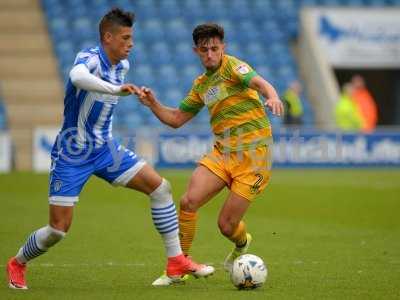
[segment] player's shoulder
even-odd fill
[[[225,65],[227,67],[237,67],[241,65],[245,65],[248,66],[248,63],[234,56],[229,55],[225,55],[226,62]]]
[[[98,46],[93,46],[95,47],[88,47],[81,50],[78,53],[79,56],[98,56],[100,55],[100,51]]]
[[[208,78],[205,73],[203,73],[201,74],[195,78],[194,82],[193,80],[193,85],[196,86],[203,84],[207,79]]]
[[[229,75],[231,72],[238,73],[244,75],[252,71],[253,70],[251,66],[246,62],[236,57],[228,55],[225,55],[225,62],[224,67],[225,65],[224,71],[226,71]]]
[[[91,63],[91,64],[95,63],[95,64],[99,62],[99,58],[100,52],[99,47],[87,47],[89,48],[85,48],[79,51],[76,56],[75,64],[82,62],[83,63]]]

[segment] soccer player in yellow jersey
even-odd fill
[[[273,87],[246,63],[232,56],[225,54],[224,31],[222,27],[216,24],[207,23],[198,26],[193,30],[194,51],[199,57],[205,69],[205,73],[196,78],[190,91],[178,108],[166,107],[159,102],[152,91],[146,87],[142,88],[143,94],[140,101],[151,109],[160,121],[174,128],[178,128],[194,117],[206,105],[210,115],[210,121],[215,138],[213,150],[202,158],[192,175],[186,192],[181,199],[179,217],[181,244],[184,253],[188,254],[194,237],[198,209],[225,187],[229,188],[230,192],[219,214],[218,225],[221,233],[235,244],[233,251],[225,259],[224,268],[229,271],[235,258],[247,252],[251,238],[242,219],[252,201],[266,186],[270,177],[270,147],[272,140],[270,125],[258,92],[266,99],[265,104],[274,114],[279,116],[283,114],[283,105]],[[152,285],[169,285],[170,282],[166,276],[161,276]]]

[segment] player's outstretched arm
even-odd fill
[[[79,65],[74,66],[70,72],[70,78],[73,85],[80,89],[92,92],[96,92],[104,94],[108,94],[122,96],[126,96],[132,94],[140,95],[141,91],[139,88],[132,84],[114,85],[99,78],[90,73],[86,66],[82,64],[77,64]]]
[[[173,108],[165,106],[159,102],[153,91],[146,87],[142,87],[141,90],[142,94],[138,96],[141,103],[146,106],[149,107],[156,117],[163,123],[173,128],[178,128],[180,127],[191,119],[195,116],[191,113],[182,111],[178,108]]]
[[[265,104],[272,112],[275,115],[282,116],[284,112],[284,107],[282,101],[280,100],[278,95],[274,87],[268,82],[263,78],[260,76],[256,76],[251,79],[249,83],[249,87],[255,90],[256,90],[266,99]]]

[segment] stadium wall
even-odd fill
[[[318,42],[318,37],[315,33],[313,21],[310,17],[312,11],[308,8],[301,9],[300,18],[299,55],[298,61],[300,70],[309,94],[309,97],[315,111],[316,128],[331,130],[336,127],[333,114],[336,102],[339,97],[339,87],[332,68],[325,56]]]
[[[341,168],[364,167],[400,167],[400,132],[396,130],[381,130],[371,134],[340,133],[340,132],[316,130],[312,131],[292,130],[283,129],[274,134],[273,154],[274,160],[274,168]],[[213,137],[208,130],[188,128],[183,130],[172,131],[167,129],[139,128],[134,135],[128,135],[123,132],[117,132],[116,137],[128,148],[132,149],[139,155],[157,168],[192,168],[196,165],[196,161],[211,149],[213,142]],[[50,168],[50,153],[53,143],[58,132],[58,128],[36,128],[33,148],[34,158],[33,162],[34,170],[38,172],[47,172]]]

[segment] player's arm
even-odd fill
[[[283,115],[284,109],[282,101],[280,100],[278,95],[275,89],[270,83],[260,76],[256,74],[249,82],[249,87],[257,91],[266,99],[265,104],[272,112],[274,115],[278,115],[279,116]]]
[[[173,128],[179,128],[191,119],[193,118],[194,114],[187,112],[180,110],[182,109],[168,107],[160,103],[160,102],[156,97],[153,91],[147,87],[143,87],[141,91],[142,91],[142,96],[139,96],[141,103],[149,107],[156,117],[163,123]]]
[[[70,78],[73,85],[80,89],[92,92],[122,96],[126,96],[132,94],[139,95],[141,92],[139,88],[132,84],[115,85],[105,81],[97,77],[90,73],[87,67],[83,64],[77,64],[71,69],[70,74]]]

